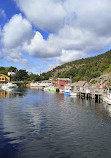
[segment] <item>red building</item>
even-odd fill
[[[66,84],[70,84],[71,82],[72,81],[68,78],[58,78],[57,81],[57,87],[59,87],[59,89],[64,89]]]

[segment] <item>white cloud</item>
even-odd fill
[[[47,58],[57,56],[61,54],[58,53],[58,49],[57,47],[53,45],[53,41],[49,40],[48,41],[43,39],[43,36],[38,32],[36,32],[35,36],[33,38],[30,43],[25,42],[24,46],[24,50],[26,50],[29,54],[30,55],[36,57]]]
[[[30,41],[30,37],[31,39],[32,37],[34,33],[33,33],[31,24],[24,18],[23,18],[21,14],[17,15],[15,15],[11,18],[9,22],[5,24],[5,25],[1,31],[1,40],[2,48],[1,52],[2,52],[4,58],[9,61],[16,62],[23,64],[24,64],[28,61],[27,60],[23,58],[22,51],[22,47],[24,43],[24,42],[29,41]]]
[[[36,26],[44,30],[48,30],[55,31],[59,28],[63,26],[64,22],[64,19],[66,15],[66,13],[62,5],[62,1],[54,0],[15,0],[20,8],[25,14],[30,21]]]
[[[46,40],[43,39],[42,35],[38,32],[37,31],[34,37],[31,41],[31,43],[25,43],[24,48],[28,53],[29,51],[29,55],[36,57],[46,58],[52,57],[56,57],[57,62],[58,64],[67,62],[80,58],[82,58],[90,56],[91,53],[97,52],[101,50],[107,45],[111,45],[111,37],[97,36],[96,34],[83,29],[84,30],[80,29],[74,28],[70,26],[66,26],[62,29],[61,29],[57,35],[53,34],[50,34],[48,39]]]
[[[25,41],[30,39],[32,35],[32,27],[30,23],[19,14],[20,15],[14,15],[10,20],[8,23],[6,23],[2,31],[3,32],[2,35],[2,42],[4,46],[5,47],[14,48],[19,46],[22,45],[23,41],[24,43]]]
[[[26,16],[35,26],[40,28],[40,29],[53,31],[55,32],[50,34],[46,41],[38,31],[32,39],[30,43],[25,42],[24,49],[28,51],[30,55],[43,58],[55,57],[59,63],[67,62],[78,58],[90,56],[91,53],[100,51],[105,47],[111,45],[111,30],[110,32],[111,24],[111,15],[109,14],[111,9],[111,0],[84,0],[86,1],[80,0],[43,0],[15,0],[20,9],[24,12]]]
[[[21,52],[21,48],[20,47],[16,47],[16,48],[9,49],[5,48],[2,49],[3,56],[6,60],[17,63],[26,64],[27,62],[28,61],[24,58],[23,57]]]
[[[72,61],[72,59],[75,60],[79,58],[81,58],[85,57],[84,51],[82,54],[81,51],[77,50],[76,51],[74,50],[62,50],[61,56],[56,58],[57,60],[57,65],[59,65],[59,64]]]
[[[109,32],[106,27],[110,28],[111,24],[111,17],[109,13],[110,13],[111,5],[111,1],[109,0],[97,0],[99,1],[93,0],[84,0],[86,1],[80,0],[54,0],[15,0],[19,7],[20,7],[21,11],[23,11],[29,20],[36,26],[42,29],[52,30],[56,31],[62,27],[63,25],[68,24],[72,26],[72,25],[76,27],[85,28],[90,30],[97,31],[97,29],[100,33]]]
[[[75,0],[13,0],[16,2],[20,9],[26,16],[27,20],[20,15],[16,15],[12,17],[10,21],[5,25],[2,31],[2,42],[4,45],[5,52],[9,50],[15,50],[13,52],[17,52],[19,59],[22,59],[22,51],[27,51],[30,56],[42,58],[55,58],[58,64],[89,56],[93,53],[99,53],[104,47],[111,46],[111,30],[110,32],[111,24],[111,17],[110,13],[111,7],[111,0],[105,0]],[[41,33],[37,31],[37,27],[47,32],[47,30],[51,32],[46,40]],[[13,56],[14,54],[10,51],[9,57],[7,57],[9,61],[17,58]],[[32,28],[31,23],[36,27],[36,31],[32,32]],[[19,52],[17,49],[19,46]]]

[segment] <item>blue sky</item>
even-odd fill
[[[109,14],[111,9],[111,0],[78,0],[17,0],[0,0],[0,66],[7,66],[5,67],[14,66],[20,69],[25,69],[30,72],[38,74],[41,72],[45,72],[52,69],[57,66],[67,62],[96,55],[103,53],[111,48],[111,15]]]

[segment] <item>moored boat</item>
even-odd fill
[[[69,89],[65,89],[64,93],[65,95],[69,95],[70,97],[70,90]]]
[[[70,92],[70,96],[77,96],[79,94],[76,92]]]
[[[56,88],[54,87],[50,87],[49,91],[52,92],[56,92]]]
[[[59,93],[64,93],[64,89],[59,89]]]
[[[9,83],[3,85],[0,87],[4,90],[11,90],[19,87],[15,84]]]
[[[103,101],[106,102],[106,103],[111,105],[111,94],[110,92],[107,96],[103,96]]]

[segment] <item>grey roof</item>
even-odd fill
[[[74,85],[77,87],[83,87],[85,84],[86,82],[88,85],[87,81],[79,81]]]

